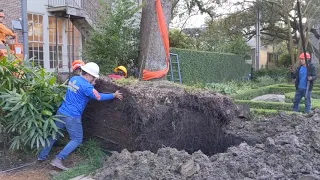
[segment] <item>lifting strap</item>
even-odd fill
[[[169,40],[168,31],[161,3],[161,0],[156,0],[156,8],[157,20],[160,34],[163,44],[165,50],[166,58],[166,68],[162,70],[154,71],[149,71],[145,69],[143,70],[143,74],[142,79],[144,80],[148,80],[160,78],[166,76],[168,72],[169,68]]]

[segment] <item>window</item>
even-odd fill
[[[63,33],[63,20],[59,18],[53,17],[49,17],[49,29],[48,27],[49,33],[49,52],[50,68],[62,68],[62,56],[63,36],[62,31]]]
[[[68,20],[66,22],[66,29],[68,29],[67,33],[68,45],[68,54],[70,57],[71,62],[75,60],[82,59],[81,54],[81,34],[78,30],[73,24],[71,21]],[[68,25],[68,21],[69,21],[69,27]]]
[[[43,17],[42,15],[34,14],[30,14],[29,12],[28,17],[28,31],[29,51],[29,57],[33,59],[35,65],[39,65],[43,67],[44,63],[43,50]]]

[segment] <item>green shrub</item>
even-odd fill
[[[258,96],[265,95],[263,94],[268,94],[270,90],[270,88],[278,86],[276,85],[269,85],[271,86],[266,86],[259,88],[255,89],[251,89],[245,90],[237,94],[232,95],[232,98],[239,100],[250,100]]]
[[[286,53],[288,54],[285,54],[281,56],[280,55],[279,61],[280,62],[278,62],[280,66],[289,67],[287,66],[291,65],[291,57],[290,53]]]
[[[243,91],[248,90],[252,88],[252,83],[249,81],[229,81],[231,82],[219,83],[209,83],[205,84],[204,89],[209,90],[214,90],[212,91],[218,92],[222,94],[229,95],[237,94]]]
[[[288,68],[286,67],[282,67],[284,68],[268,69],[262,69],[254,71],[253,70],[252,79],[255,81],[260,77],[264,76],[268,76],[275,80],[276,81],[282,81],[286,82],[290,79],[291,79],[290,73]]]
[[[258,85],[260,85],[260,87],[263,86],[271,85],[276,83],[274,79],[269,76],[260,76],[259,78],[258,76],[256,80]]]
[[[60,133],[55,124],[55,121],[60,121],[54,113],[55,113],[62,100],[64,94],[65,86],[56,83],[56,78],[51,73],[47,73],[43,68],[31,66],[28,67],[23,65],[16,66],[14,61],[9,57],[0,61],[0,81],[2,84],[0,88],[0,105],[2,113],[0,120],[0,124],[4,126],[6,131],[12,138],[10,148],[15,150],[17,149],[21,149],[26,145],[30,146],[31,148],[44,146],[48,142],[47,138],[51,136],[55,137],[56,133]],[[15,77],[20,75],[20,78]]]

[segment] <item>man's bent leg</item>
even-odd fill
[[[309,91],[307,95],[307,97],[305,97],[305,113],[310,113],[311,111],[311,93],[313,92]]]
[[[298,112],[299,110],[299,106],[301,99],[303,96],[303,90],[299,89],[297,89],[295,93],[293,108],[293,111]]]
[[[60,134],[58,133],[56,133],[56,138],[54,139],[51,137],[48,138],[48,139],[50,143],[49,144],[45,144],[47,145],[39,152],[38,156],[38,160],[41,161],[45,160],[47,158],[50,151],[53,145],[60,136]],[[65,124],[61,122],[56,121],[55,123],[57,127],[61,130],[64,130],[65,128]],[[62,121],[64,121],[64,118],[61,118]]]
[[[79,118],[68,118],[68,122],[66,124],[66,128],[71,140],[69,142],[60,153],[56,156],[57,158],[62,160],[64,159],[71,153],[82,143],[83,137],[83,130],[82,126],[81,117],[77,117]]]

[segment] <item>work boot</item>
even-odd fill
[[[63,164],[61,159],[56,158],[52,160],[50,164],[53,166],[62,170],[67,170],[70,168],[65,167]]]

